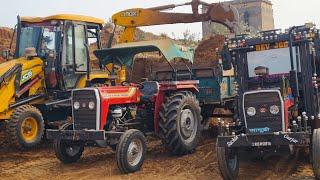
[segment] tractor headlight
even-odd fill
[[[80,107],[80,103],[78,102],[74,102],[73,106],[75,110],[78,110]]]
[[[247,110],[247,114],[250,116],[252,116],[256,115],[256,109],[253,107],[249,107]]]
[[[271,114],[276,115],[280,112],[279,106],[275,105],[271,106],[269,109]]]
[[[95,108],[95,103],[92,101],[90,101],[88,107],[89,105],[89,109],[91,109],[91,110]]]

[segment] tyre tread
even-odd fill
[[[13,113],[10,120],[8,122],[7,131],[8,137],[10,140],[12,146],[17,148],[21,150],[24,150],[33,147],[39,143],[43,137],[44,133],[44,122],[43,117],[40,111],[35,107],[31,105],[23,105],[16,108]],[[18,131],[18,127],[21,120],[22,121],[21,117],[22,117],[24,113],[28,113],[27,112],[36,114],[36,115],[40,117],[41,120],[40,124],[40,133],[35,142],[36,143],[28,144],[27,144],[21,139],[20,138],[17,131]]]

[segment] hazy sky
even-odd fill
[[[8,0],[1,3],[0,12],[1,12],[0,19],[0,26],[6,26],[13,27],[16,22],[16,17],[18,14],[22,16],[45,16],[60,13],[74,13],[93,16],[105,19],[106,20],[110,18],[114,13],[125,9],[137,7],[150,7],[175,3],[182,3],[190,0],[110,0]],[[311,21],[320,25],[320,0],[272,0],[275,20],[275,24],[277,28],[285,28],[294,25],[299,25],[303,24],[307,21]],[[187,29],[194,33],[198,34],[200,37],[201,31],[201,23],[193,23],[195,24],[170,25],[144,28],[144,30],[150,31],[157,34],[164,32],[170,35],[174,32],[178,37]],[[183,8],[178,8],[176,12],[189,12],[190,9]],[[203,0],[207,2],[220,2],[217,0]]]

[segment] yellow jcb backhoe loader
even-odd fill
[[[66,120],[68,116],[71,116],[71,101],[70,103],[71,90],[75,88],[81,88],[98,84],[103,84],[110,79],[107,73],[102,66],[94,71],[90,64],[89,50],[91,45],[95,44],[98,49],[101,45],[100,40],[100,30],[104,24],[103,20],[97,18],[85,16],[65,14],[61,14],[48,17],[18,17],[18,22],[15,31],[17,38],[15,52],[12,53],[13,59],[8,59],[9,49],[2,53],[8,60],[0,65],[0,123],[4,123],[10,143],[16,147],[21,149],[33,147],[39,143],[43,136],[45,126],[48,126],[51,122],[59,120]]]

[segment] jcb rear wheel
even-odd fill
[[[16,147],[20,149],[26,149],[34,147],[40,143],[44,133],[44,121],[41,113],[36,107],[29,105],[23,105],[21,106],[16,108],[13,113],[11,118],[8,123],[7,132],[11,141],[11,144],[15,147]]]
[[[163,103],[162,108],[160,112],[159,126],[160,130],[160,136],[163,142],[170,152],[176,155],[182,155],[190,153],[194,151],[197,146],[200,139],[202,128],[200,124],[202,120],[201,111],[198,100],[196,98],[191,92],[187,91],[181,91],[174,94],[166,99],[165,103]]]
[[[316,178],[316,179],[320,179],[320,129],[315,129],[313,133],[312,142],[312,161],[313,171]]]

